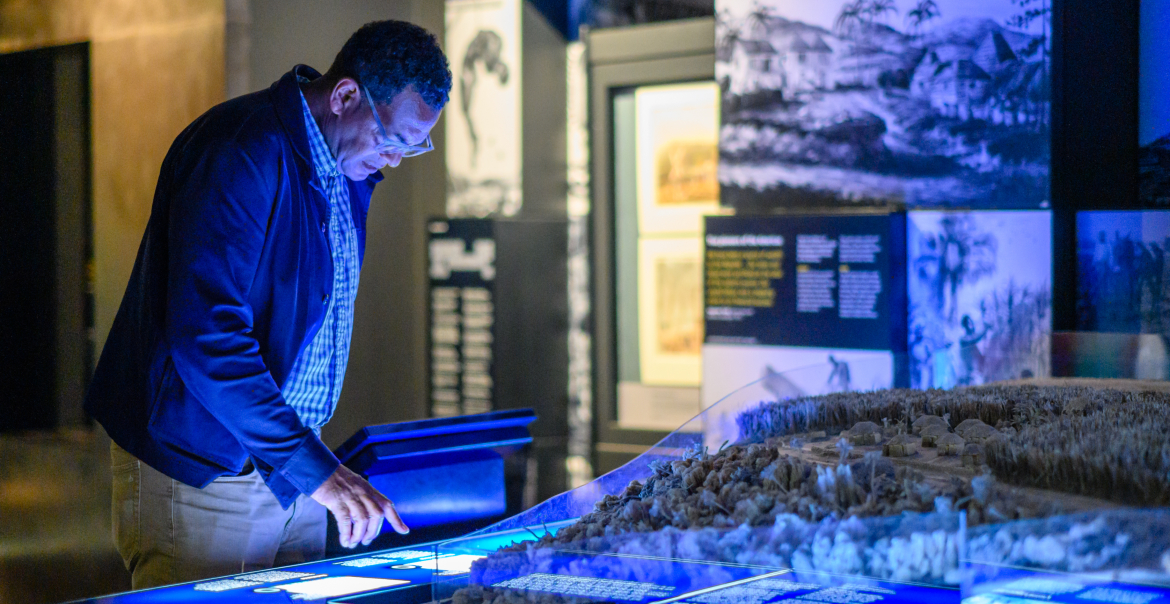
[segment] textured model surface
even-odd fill
[[[1101,520],[1096,514],[1125,505],[1166,505],[1170,494],[1170,393],[1116,391],[1082,386],[990,386],[945,391],[888,390],[866,393],[842,393],[759,405],[737,416],[741,441],[714,452],[696,447],[672,461],[654,461],[649,479],[631,482],[622,493],[607,495],[574,524],[555,533],[501,550],[473,567],[472,586],[458,593],[457,602],[520,602],[525,596],[513,590],[492,588],[498,578],[522,572],[556,572],[550,552],[576,551],[721,561],[942,585],[955,584],[960,532],[972,527],[972,546],[988,561],[1017,564],[1045,563],[1076,571],[1098,569],[1134,556],[1125,523]],[[1028,530],[999,528],[1003,523],[1031,520]],[[965,512],[965,526],[960,530],[959,512]],[[1042,519],[1063,517],[1057,524]]]

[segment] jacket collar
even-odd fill
[[[312,160],[301,99],[298,77],[314,80],[322,75],[308,65],[299,64],[271,85],[270,93],[277,116],[291,139],[292,146],[305,164],[316,173]],[[382,181],[383,177],[382,172],[376,171],[366,180],[372,184]],[[314,186],[319,186],[314,178]]]
[[[298,81],[298,76],[302,76],[312,80],[318,78],[321,74],[308,65],[298,65],[284,75],[270,87],[270,93],[277,116],[291,139],[292,145],[297,153],[308,166],[312,166],[312,161],[301,101],[301,97]]]

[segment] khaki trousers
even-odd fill
[[[113,443],[111,449],[113,483],[112,506],[113,536],[136,590],[318,560],[325,555],[327,510],[307,496],[301,495],[288,510],[283,510],[256,470],[244,476],[219,478],[203,489],[194,488],[160,473]]]

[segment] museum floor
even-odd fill
[[[113,546],[110,534],[109,498],[110,494],[109,441],[101,430],[76,430],[65,432],[0,436],[0,604],[36,604],[60,602],[129,589],[129,576]]]

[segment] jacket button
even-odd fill
[[[329,294],[328,293],[324,293],[322,297],[322,302],[327,302],[329,298]]]
[[[322,221],[320,225],[320,228],[322,233],[326,232],[327,228],[327,222],[323,221]]]

